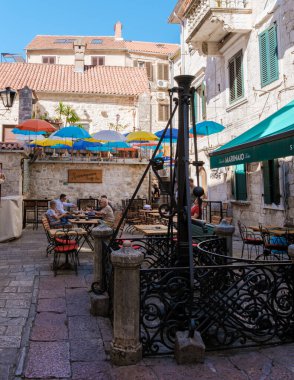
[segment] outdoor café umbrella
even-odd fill
[[[205,120],[196,124],[196,134],[198,135],[202,135],[207,136],[208,140],[208,146],[210,145],[209,142],[209,136],[213,134],[218,133],[224,130],[225,128],[224,126],[216,122],[212,121]],[[188,131],[191,133],[193,133],[193,127]]]
[[[16,127],[17,129],[22,130],[31,131],[35,133],[38,132],[42,131],[45,132],[53,132],[57,129],[51,125],[51,124],[44,120],[36,119],[28,119],[23,122]]]
[[[61,140],[63,139],[58,140],[47,138],[48,139],[40,140],[35,140],[29,145],[35,145],[44,147],[48,147],[53,146],[57,144],[60,144],[65,145],[70,147],[73,145],[72,141],[68,140]]]
[[[126,141],[126,137],[121,134],[118,132],[110,130],[101,130],[93,135],[93,139],[94,138],[101,141],[110,142],[121,142]]]
[[[166,132],[164,136],[164,139],[167,140],[167,139],[169,140],[171,135],[173,140],[176,140],[178,137],[178,129],[174,128],[172,130],[172,134],[171,134],[171,130],[169,128]],[[161,130],[155,133],[156,136],[160,138],[161,138],[165,129],[164,129],[162,130]]]
[[[43,135],[47,133],[44,131],[39,131],[32,133],[32,132],[28,130],[24,130],[16,128],[13,128],[12,130],[12,134],[13,133],[17,135],[21,135],[28,136],[31,138],[31,136],[37,135]]]
[[[144,131],[137,131],[129,133],[126,139],[127,142],[138,141],[142,142],[143,141],[155,141],[160,139],[157,136],[150,132]]]
[[[89,147],[92,147],[101,146],[103,145],[99,142],[92,142],[84,140],[79,140],[74,142],[73,147],[74,150],[84,150]]]
[[[54,137],[71,138],[72,140],[75,139],[80,139],[91,138],[91,135],[84,129],[80,127],[76,126],[68,126],[62,128],[54,134]]]
[[[42,135],[38,135],[34,134],[28,135],[19,134],[15,134],[15,138],[19,141],[24,141],[37,140],[41,141],[39,140],[43,140],[46,138]]]

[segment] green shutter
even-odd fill
[[[239,164],[241,165],[236,165],[235,174],[235,199],[238,200],[247,200],[247,189],[246,172],[246,168],[245,164]]]
[[[204,82],[202,82],[201,87],[201,95],[202,111],[202,120],[206,120],[206,96],[205,91],[206,93],[206,87]]]
[[[198,121],[198,96],[197,89],[194,93],[194,105],[195,119],[196,124]]]
[[[271,83],[279,78],[278,57],[277,29],[276,23],[274,25],[259,35],[260,59],[261,86],[263,87]]]
[[[263,169],[263,178],[264,192],[263,197],[264,195],[264,204],[270,204],[272,203],[272,199],[271,195],[272,191],[271,190],[270,171],[270,162],[268,161],[263,161],[263,165],[262,163]]]
[[[277,205],[281,204],[280,203],[280,191],[279,172],[279,163],[277,159],[273,160],[272,161],[272,181],[273,185],[272,188],[273,192],[272,197],[272,201]]]
[[[242,98],[244,95],[244,89],[243,68],[243,60],[242,51],[239,51],[229,62],[228,69],[229,67],[229,81],[230,97],[230,101],[231,103]]]

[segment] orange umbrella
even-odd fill
[[[26,120],[16,127],[19,128],[17,129],[30,131],[37,132],[42,131],[49,132],[53,132],[57,129],[54,127],[48,122],[44,120],[36,119],[29,119],[27,120]]]

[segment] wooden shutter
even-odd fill
[[[281,204],[280,203],[280,196],[281,198],[280,191],[279,170],[279,163],[277,159],[273,160],[272,161],[272,184],[273,182],[272,190],[273,188],[272,201],[277,205]]]
[[[169,66],[168,64],[158,63],[157,66],[157,79],[160,80],[169,80]]]
[[[195,119],[196,124],[198,121],[198,96],[197,89],[194,93],[194,105]]]
[[[49,57],[44,57],[43,55],[42,60],[42,61],[44,64],[49,63],[48,58]]]
[[[150,62],[145,62],[145,65],[147,72],[148,79],[151,81],[153,81],[153,76],[152,63]]]
[[[164,110],[161,104],[159,104],[158,107],[158,119],[159,121],[163,121],[164,119]]]
[[[166,121],[168,120],[169,110],[168,104],[159,104],[158,107],[158,121]]]
[[[202,111],[202,120],[206,120],[206,87],[204,82],[202,82],[201,87],[201,95]]]
[[[100,65],[104,65],[105,64],[105,60],[104,57],[98,57],[98,64]]]
[[[233,102],[243,97],[244,95],[244,91],[243,70],[243,60],[242,51],[241,51],[235,55],[229,62],[228,68],[229,70],[229,80],[230,98],[230,102]]]
[[[247,187],[246,172],[246,168],[245,164],[239,164],[241,165],[236,165],[235,172],[235,199],[238,200],[247,200]]]
[[[264,200],[264,204],[270,204],[272,203],[271,192],[270,173],[270,165],[269,161],[263,161],[263,176],[264,194],[263,192]]]
[[[261,86],[263,87],[271,83],[279,78],[278,57],[277,31],[277,26],[275,24],[259,35],[260,59]]]
[[[133,67],[138,67],[138,62],[139,61],[135,60],[133,62]]]

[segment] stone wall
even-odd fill
[[[5,182],[1,186],[1,195],[3,196],[18,195],[22,195],[23,176],[22,175],[22,160],[27,157],[24,152],[20,151],[5,151],[0,153],[0,163],[2,163],[2,169],[4,174],[6,178]]]
[[[131,163],[115,163],[73,162],[61,162],[50,161],[46,162],[35,162],[29,165],[30,175],[30,189],[28,198],[45,198],[52,199],[58,197],[61,193],[65,193],[71,201],[75,201],[79,198],[89,198],[89,196],[96,198],[104,194],[115,204],[120,205],[122,199],[130,198],[136,187],[146,167],[146,162],[145,164],[137,162]],[[103,183],[68,183],[68,169],[98,169],[103,171]],[[142,197],[147,197],[148,193],[148,175],[138,194]]]

